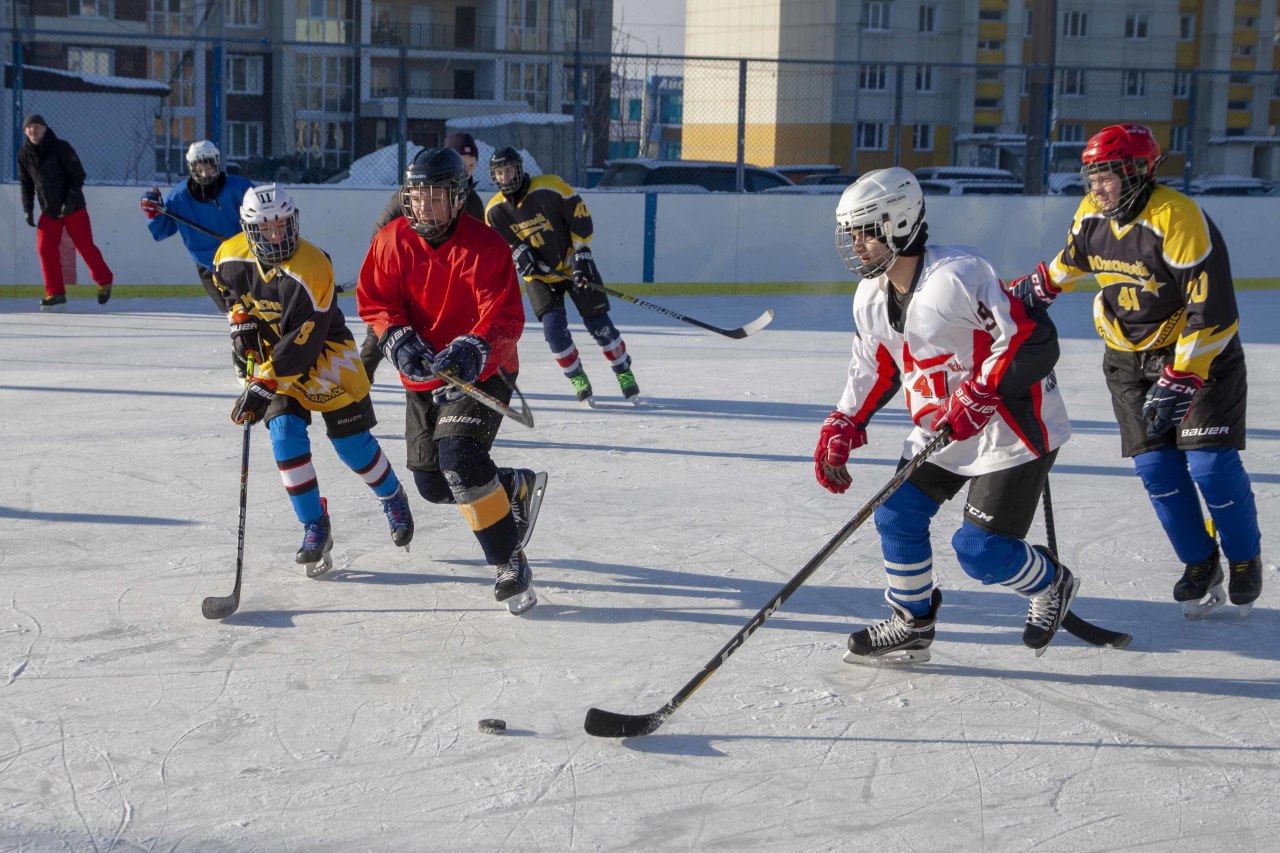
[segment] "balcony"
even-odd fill
[[[372,27],[371,40],[374,46],[403,46],[410,49],[447,50],[494,50],[496,28],[483,26],[459,26],[440,24],[378,23]]]
[[[409,88],[404,91],[406,97],[410,99],[478,100],[494,100],[495,95],[493,91],[476,90],[466,91],[459,89]],[[375,99],[388,98],[398,98],[401,91],[398,87],[372,87],[371,92],[371,98]]]

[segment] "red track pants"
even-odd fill
[[[60,258],[59,247],[64,228],[89,269],[93,281],[100,286],[113,284],[113,276],[100,251],[93,242],[91,225],[87,209],[82,208],[59,219],[42,214],[37,225],[37,248],[44,279],[46,296],[53,296],[65,292],[65,282]]]

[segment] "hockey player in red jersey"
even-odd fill
[[[1138,123],[1106,127],[1087,142],[1081,171],[1090,189],[1077,211],[1064,250],[1049,264],[1012,283],[1011,290],[1029,305],[1046,306],[1078,279],[1093,274],[1101,288],[1093,302],[1095,325],[1106,343],[1103,370],[1120,430],[1122,455],[1131,458],[1184,571],[1172,594],[1190,616],[1200,616],[1225,600],[1220,549],[1206,529],[1200,498],[1207,506],[1229,565],[1229,598],[1245,615],[1261,591],[1261,537],[1254,495],[1238,451],[1245,449],[1247,377],[1244,352],[1238,336],[1239,319],[1227,249],[1219,230],[1191,198],[1156,183],[1155,174],[1163,156],[1149,128]]]
[[[846,386],[837,407],[824,422],[815,453],[815,474],[821,486],[842,494],[852,481],[846,466],[850,453],[866,443],[866,428],[873,415],[902,388],[914,428],[904,444],[903,458],[914,456],[944,424],[950,429],[951,442],[931,456],[875,513],[887,575],[890,618],[849,636],[847,661],[886,657],[928,661],[942,595],[933,582],[930,522],[942,504],[969,485],[962,524],[951,540],[963,571],[982,583],[1003,585],[1030,599],[1022,640],[1039,655],[1049,645],[1069,609],[1080,581],[1049,550],[1025,542],[1050,466],[1071,428],[1051,370],[1058,359],[1057,333],[1041,311],[1036,317],[1005,291],[989,262],[972,248],[927,245],[924,198],[915,177],[896,167],[867,173],[843,193],[836,211],[836,245],[847,266],[862,278],[852,304],[856,331]]]
[[[524,326],[524,308],[509,251],[494,230],[462,212],[470,185],[462,156],[449,148],[420,151],[407,170],[402,190],[403,217],[386,224],[376,235],[360,270],[357,292],[361,317],[377,332],[385,359],[399,370],[406,393],[406,442],[409,466],[420,494],[432,504],[457,503],[495,572],[495,598],[520,614],[537,603],[522,542],[534,521],[536,481],[545,477],[527,469],[497,468],[489,453],[503,418],[440,379],[437,374],[448,372],[506,403],[513,393],[500,371],[514,379],[518,371],[517,343]]]

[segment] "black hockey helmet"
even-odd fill
[[[489,167],[490,176],[499,191],[508,196],[520,190],[525,178],[523,160],[519,152],[512,147],[507,146],[496,149],[490,160]],[[514,170],[503,169],[503,176],[506,180],[499,180],[498,170],[508,166],[513,166]]]
[[[464,205],[469,188],[469,175],[461,155],[451,148],[433,148],[420,150],[407,169],[401,191],[401,203],[404,216],[421,236],[430,239],[444,234],[452,227]]]

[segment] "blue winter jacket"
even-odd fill
[[[224,175],[225,184],[212,202],[200,202],[193,197],[188,181],[174,187],[165,198],[163,205],[174,213],[226,238],[230,238],[240,233],[239,211],[244,195],[254,184],[242,176]],[[178,233],[193,260],[206,270],[213,271],[213,258],[222,241],[181,223],[168,216],[161,215],[147,221],[149,230],[155,240],[159,241]]]

